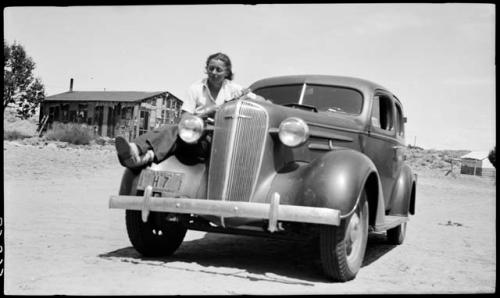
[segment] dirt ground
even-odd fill
[[[383,234],[371,234],[364,263],[355,280],[344,283],[331,283],[323,277],[318,261],[316,245],[309,243],[189,231],[182,245],[171,258],[142,258],[131,246],[126,233],[123,210],[108,209],[108,196],[117,193],[123,169],[119,164],[111,145],[98,150],[72,147],[60,148],[53,144],[34,146],[4,141],[4,229],[5,243],[4,278],[5,295],[129,295],[138,294],[153,295],[278,294],[427,293],[493,293],[496,288],[496,189],[494,181],[469,176],[445,177],[442,172],[420,172],[417,190],[416,215],[410,218],[405,242],[399,246],[387,245]]]

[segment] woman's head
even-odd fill
[[[206,65],[206,71],[210,78],[212,76],[216,77],[219,76],[223,76],[224,79],[233,80],[232,66],[230,58],[225,54],[219,52],[211,55],[207,58]]]

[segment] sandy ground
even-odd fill
[[[188,294],[325,294],[348,293],[493,293],[496,288],[496,192],[494,182],[476,177],[447,177],[435,172],[420,173],[417,191],[416,215],[410,218],[405,244],[398,246],[384,244],[384,234],[371,234],[363,266],[355,280],[345,283],[329,283],[323,276],[318,262],[316,245],[307,243],[189,231],[182,245],[171,258],[142,258],[131,246],[126,233],[123,210],[108,209],[108,196],[117,192],[123,170],[118,163],[112,147],[101,150],[24,145],[4,141],[5,295],[35,295],[158,294],[165,295]]]

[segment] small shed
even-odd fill
[[[462,156],[461,157],[461,174],[465,174],[478,176],[491,177],[496,177],[496,170],[494,166],[490,162],[488,158],[489,151],[474,151]]]
[[[39,119],[40,125],[50,128],[54,122],[70,123],[81,123],[93,127],[96,135],[110,137],[123,136],[130,140],[148,131],[168,124],[177,123],[180,117],[181,100],[169,92],[165,91],[152,92],[136,91],[73,91],[71,80],[70,91],[46,97],[41,104]]]

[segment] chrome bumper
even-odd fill
[[[156,197],[151,196],[152,192],[152,186],[147,186],[144,192],[144,196],[126,196],[122,195],[110,197],[109,208],[136,210],[142,211],[142,220],[146,222],[150,211],[192,214],[203,215],[212,215],[226,217],[237,217],[263,219],[269,219],[269,224],[268,229],[271,233],[277,231],[277,225],[278,221],[287,221],[320,224],[339,226],[340,222],[340,211],[328,208],[300,206],[284,205],[279,204],[280,197],[278,193],[274,193],[272,197],[271,203],[257,203],[233,201],[222,201],[202,199],[184,198]]]

